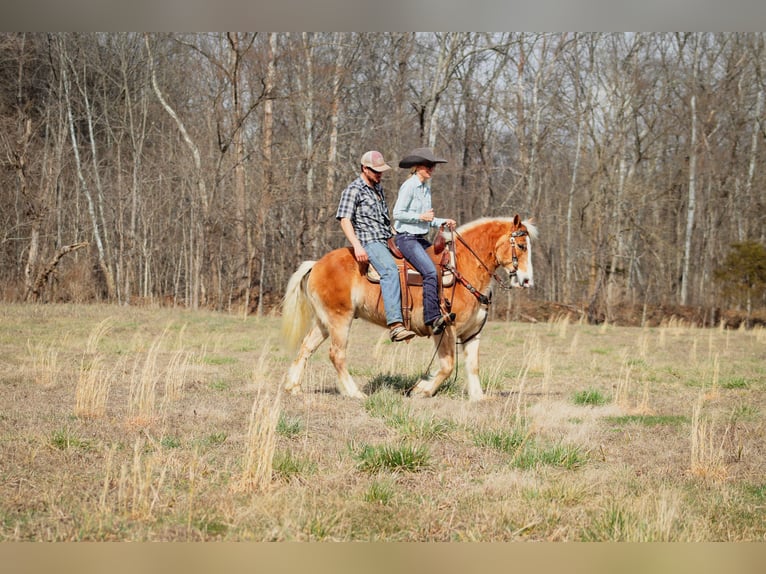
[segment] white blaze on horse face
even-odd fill
[[[527,242],[526,261],[526,265],[523,271],[521,269],[516,273],[521,286],[530,288],[534,286],[532,259],[532,252],[531,242]]]
[[[526,248],[519,257],[519,266],[511,280],[511,284],[516,287],[525,288],[529,288],[534,287],[532,259],[532,250],[531,241],[527,240],[525,243]]]

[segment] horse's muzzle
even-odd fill
[[[531,277],[523,276],[519,277],[518,273],[511,276],[511,286],[518,288],[530,288],[534,286],[534,283]]]

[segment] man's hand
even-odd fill
[[[367,253],[365,249],[361,245],[357,245],[359,246],[354,247],[354,251],[355,259],[360,263],[365,263],[369,261]]]

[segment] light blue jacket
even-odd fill
[[[418,235],[427,234],[429,226],[438,227],[447,219],[435,217],[431,222],[421,221],[419,218],[421,214],[432,208],[431,195],[431,184],[430,180],[423,183],[416,174],[412,174],[400,187],[397,199],[393,209],[394,228],[398,233],[405,232]]]

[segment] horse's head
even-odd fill
[[[509,232],[502,235],[495,247],[495,252],[498,264],[509,273],[512,287],[527,288],[534,286],[531,247],[531,240],[537,237],[537,229],[531,221],[522,221],[518,214],[514,218]]]

